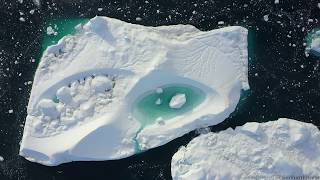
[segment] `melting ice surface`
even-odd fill
[[[96,17],[79,26],[69,35],[64,36],[59,42],[55,40],[44,52],[36,72],[29,101],[23,138],[21,143],[20,154],[29,160],[50,166],[72,161],[108,160],[124,158],[149,149],[162,145],[195,129],[220,123],[234,111],[240,98],[241,91],[249,89],[247,73],[248,69],[247,29],[236,26],[203,32],[190,25],[177,25],[154,27],[147,27],[128,23],[105,17]],[[59,26],[52,25],[47,31],[47,35],[53,38],[64,33],[58,32]]]
[[[191,110],[205,100],[205,94],[200,89],[191,86],[183,85],[175,84],[177,85],[170,85],[163,87],[154,90],[150,92],[148,92],[138,99],[134,106],[133,115],[139,120],[143,126],[153,123],[157,121],[167,120],[171,118],[182,114],[188,111],[193,111]],[[184,95],[186,99],[185,103],[179,107],[175,108],[170,107],[170,103],[174,97],[177,97],[177,95]]]

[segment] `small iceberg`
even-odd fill
[[[171,168],[171,172],[173,180],[194,179],[235,179],[272,179],[276,176],[283,178],[288,177],[292,178],[297,177],[309,177],[318,176],[320,172],[320,132],[317,127],[309,123],[305,123],[294,120],[282,118],[278,120],[264,123],[258,123],[254,122],[248,123],[241,127],[238,127],[234,130],[230,128],[224,131],[217,133],[211,133],[203,134],[195,138],[186,146],[181,147],[172,157]]]
[[[171,99],[169,104],[170,108],[179,109],[185,104],[187,100],[186,99],[186,95],[184,94],[178,94],[174,96]]]
[[[190,25],[175,25],[155,27],[148,27],[124,22],[116,19],[105,17],[95,17],[82,25],[78,25],[74,33],[65,36],[56,43],[48,47],[44,52],[36,72],[28,105],[26,121],[19,154],[29,160],[50,166],[72,161],[110,160],[124,158],[164,144],[193,130],[222,122],[234,111],[240,98],[241,91],[249,89],[248,76],[247,29],[238,26],[234,26],[208,31],[201,31]],[[53,38],[62,35],[57,28],[57,36],[47,35]]]
[[[311,31],[312,32],[308,34],[307,39],[307,45],[306,50],[307,54],[311,54],[315,56],[320,57],[320,29],[315,29]]]

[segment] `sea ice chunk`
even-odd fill
[[[311,124],[283,118],[278,120],[265,123],[260,123],[250,122],[241,127],[238,127],[234,130],[230,129],[217,133],[209,133],[201,135],[193,139],[186,147],[182,147],[172,156],[171,170],[173,180],[192,179],[223,179],[224,176],[228,179],[248,179],[260,177],[271,178],[276,175],[279,176],[314,176],[320,173],[320,132],[317,127]],[[303,145],[296,143],[296,134],[303,131]],[[257,141],[256,136],[260,136],[261,141]]]
[[[186,95],[184,94],[176,94],[176,95],[172,97],[169,104],[170,108],[178,109],[182,107],[186,102],[187,101],[186,99]]]
[[[160,98],[158,98],[155,103],[156,105],[160,105],[162,102]]]
[[[20,149],[20,154],[29,160],[50,166],[72,161],[91,160],[107,160],[124,158],[145,150],[162,145],[195,129],[220,123],[234,111],[240,98],[240,91],[249,89],[248,76],[247,29],[237,26],[232,26],[210,31],[201,31],[190,25],[175,25],[155,27],[148,27],[132,24],[106,17],[95,17],[83,26],[77,26],[78,30],[75,35],[64,36],[56,45],[49,46],[44,52],[36,72],[29,102],[25,128]],[[163,96],[161,88],[174,85],[184,85],[200,89],[204,95],[204,100],[190,111],[182,113],[169,119],[158,120],[146,125],[136,117],[132,117],[134,102],[152,91],[157,96]],[[180,95],[172,99],[171,104],[173,108],[182,107],[188,97]],[[163,103],[171,100],[161,99]]]

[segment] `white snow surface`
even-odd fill
[[[171,99],[169,104],[170,108],[178,109],[182,107],[186,102],[187,101],[186,96],[185,94],[178,94],[174,96]]]
[[[177,25],[154,27],[147,27],[128,23],[106,17],[95,17],[83,26],[77,26],[77,34],[63,37],[56,45],[48,47],[43,56],[36,72],[27,111],[27,116],[19,154],[29,160],[50,166],[72,161],[108,160],[124,158],[145,150],[162,145],[195,129],[220,123],[233,112],[240,98],[240,91],[249,89],[247,74],[247,29],[235,26],[203,32],[190,25]],[[133,105],[136,100],[147,92],[156,90],[160,92],[161,87],[171,84],[179,84],[193,86],[201,89],[205,94],[205,100],[199,105],[190,111],[161,123],[153,123],[142,128],[139,119],[135,119],[132,114]]]
[[[217,133],[211,133],[203,134],[193,139],[186,147],[182,147],[172,156],[171,169],[173,180],[204,179],[212,180],[217,179],[273,179],[276,177],[313,176],[318,176],[320,172],[320,133],[316,126],[294,120],[282,118],[278,120],[265,123],[260,123],[250,122],[241,127],[238,127],[234,130],[230,128],[224,131]]]

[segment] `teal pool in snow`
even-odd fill
[[[150,92],[150,91],[138,98],[134,104],[133,110],[133,114],[136,119],[140,122],[142,126],[145,126],[159,120],[166,120],[182,114],[187,112],[191,110],[203,102],[205,98],[205,93],[201,89],[188,85],[175,84],[173,85],[169,85],[158,88]]]

